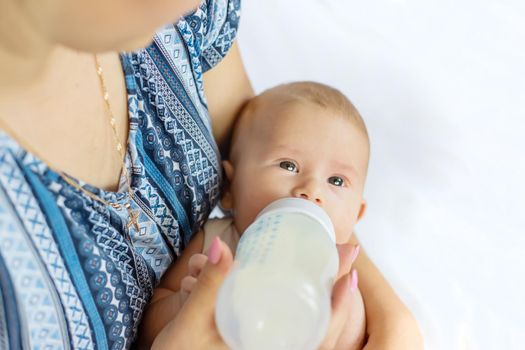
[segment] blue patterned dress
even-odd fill
[[[202,74],[219,62],[229,49],[236,34],[239,17],[239,0],[212,0],[203,3],[197,11],[181,19],[177,24],[165,27],[156,35],[153,44],[141,51],[121,55],[127,89],[130,126],[126,165],[132,177],[133,209],[140,212],[138,232],[133,227],[127,231],[128,214],[125,209],[116,210],[103,205],[71,186],[39,159],[26,151],[4,132],[0,132],[0,349],[128,349],[134,339],[141,316],[156,284],[167,268],[181,252],[192,236],[201,226],[218,199],[221,176],[219,153],[213,137],[203,89]],[[126,181],[121,181],[119,192],[109,192],[79,183],[108,201],[126,203]]]

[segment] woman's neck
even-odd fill
[[[117,186],[122,165],[120,155],[116,152],[101,88],[92,54],[78,51],[53,42],[50,35],[39,29],[44,26],[35,24],[31,26],[30,16],[24,16],[24,12],[11,3],[24,3],[18,0],[0,0],[0,118],[11,137],[17,140],[23,148],[36,150],[36,155],[53,167],[101,188],[113,189]],[[112,52],[98,55],[100,62],[104,69],[107,86],[122,143],[126,143],[128,132],[127,96],[121,64],[118,55]]]
[[[0,77],[0,99],[4,92],[9,92],[13,90],[23,89],[38,81],[45,69],[49,55],[52,50],[52,45],[45,34],[45,30],[39,27],[31,17],[27,10],[22,7],[21,2],[8,0],[0,2]]]

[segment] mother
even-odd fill
[[[198,6],[197,0],[77,0],[0,0],[0,348],[35,348],[116,349],[129,348],[154,285],[201,225],[218,199],[221,176],[218,146],[227,136],[233,117],[244,101],[253,94],[233,40],[238,26],[239,2],[223,0],[204,2],[195,12],[179,20],[180,16]],[[211,321],[214,294],[231,261],[231,253],[224,247],[221,260],[208,264],[198,287],[185,308],[160,337],[156,345],[162,346],[164,339],[171,348],[192,349],[224,347]],[[386,294],[399,309],[383,279],[365,257],[360,258],[367,280],[385,289],[387,294],[376,293],[368,300],[367,311],[375,319],[384,316],[372,306]],[[228,55],[213,71],[205,73],[224,57]],[[361,287],[367,289],[367,282],[362,280]]]

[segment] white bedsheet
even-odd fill
[[[525,253],[525,67],[525,3],[521,0],[440,0],[244,0],[239,44],[248,72],[258,92],[277,83],[295,80],[317,80],[338,87],[355,103],[367,122],[372,142],[372,155],[366,194],[370,209],[357,228],[358,235],[368,253],[418,319],[429,349],[525,349]]]

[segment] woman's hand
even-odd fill
[[[332,296],[332,315],[327,334],[320,347],[320,350],[341,348],[342,349],[348,349],[350,344],[344,344],[339,340],[343,337],[345,326],[350,315],[350,308],[352,301],[352,293],[357,292],[357,285],[358,283],[357,272],[354,268],[352,271],[352,265],[359,253],[359,246],[355,246],[349,243],[336,246],[339,254],[339,269],[336,282],[333,289]]]
[[[231,250],[217,237],[209,248],[207,261],[201,271],[200,268],[203,258],[195,258],[195,267],[199,267],[192,274],[199,275],[195,282],[191,284],[191,293],[178,315],[160,332],[153,344],[152,349],[179,349],[183,350],[216,349],[228,349],[217,330],[214,319],[215,303],[219,287],[229,271],[233,260]],[[327,335],[319,349],[334,349],[340,347],[339,340],[342,335],[349,313],[349,306],[351,302],[351,291],[357,290],[357,276],[355,270],[351,270],[352,264],[357,256],[359,249],[350,244],[338,245],[340,263],[337,282],[334,286],[332,298],[332,317]]]
[[[186,302],[178,314],[159,334],[153,344],[152,349],[170,349],[191,350],[228,349],[217,330],[214,319],[215,306],[218,290],[229,271],[233,261],[231,249],[217,237],[213,241],[208,252],[207,261],[199,273]]]

